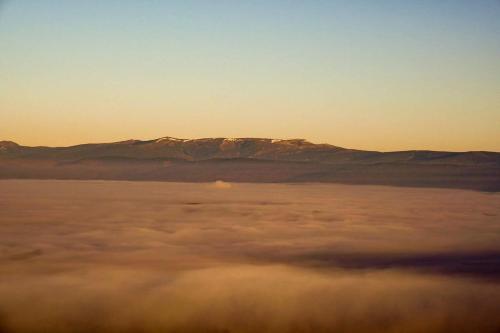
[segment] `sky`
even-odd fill
[[[323,0],[173,0],[169,1],[89,0],[0,0],[0,140],[11,140],[20,144],[62,146],[92,142],[109,142],[130,139],[151,139],[166,136],[184,138],[229,137],[303,138],[316,143],[328,143],[343,147],[384,151],[415,149],[450,150],[454,151],[477,150],[500,151],[500,0],[345,1]]]

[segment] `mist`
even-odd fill
[[[12,181],[0,181],[0,332],[368,332],[498,332],[500,324],[497,314],[500,308],[500,198],[499,194],[457,190],[397,188],[375,186],[211,183],[199,184],[147,182],[73,181]]]

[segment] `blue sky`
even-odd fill
[[[90,1],[6,0],[0,7],[0,139],[8,139],[31,145],[66,145],[84,142],[112,141],[131,138],[148,139],[167,135],[179,137],[252,137],[306,138],[314,142],[327,142],[341,146],[378,150],[421,149],[476,150],[500,150],[500,1],[207,1]]]

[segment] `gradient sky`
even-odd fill
[[[107,142],[132,138],[149,139],[164,136],[187,138],[210,137],[253,137],[300,138],[352,148],[382,150],[421,149],[448,150],[500,150],[500,0],[341,1],[203,0],[156,1],[96,0],[77,1],[37,0],[0,0],[0,140],[12,140],[24,145],[68,145],[86,142]]]

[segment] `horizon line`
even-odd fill
[[[132,138],[123,140],[103,142],[89,142],[66,145],[25,145],[12,140],[0,140],[0,143],[12,143],[18,146],[25,147],[30,147],[37,148],[35,147],[58,148],[67,148],[85,145],[98,145],[123,143],[132,142],[155,142],[170,139],[184,142],[189,141],[210,140],[208,139],[237,140],[260,140],[283,141],[301,141],[316,145],[325,145],[348,150],[355,150],[371,152],[404,152],[417,151],[461,153],[483,152],[490,153],[500,153],[500,151],[492,150],[443,150],[421,149],[416,148],[399,150],[377,150],[352,148],[334,145],[334,144],[323,142],[320,143],[312,142],[304,138],[280,138],[258,137],[222,137],[217,136],[213,137],[207,137],[191,138],[187,139],[168,136],[163,136],[157,138],[142,140],[144,139],[138,139]]]

